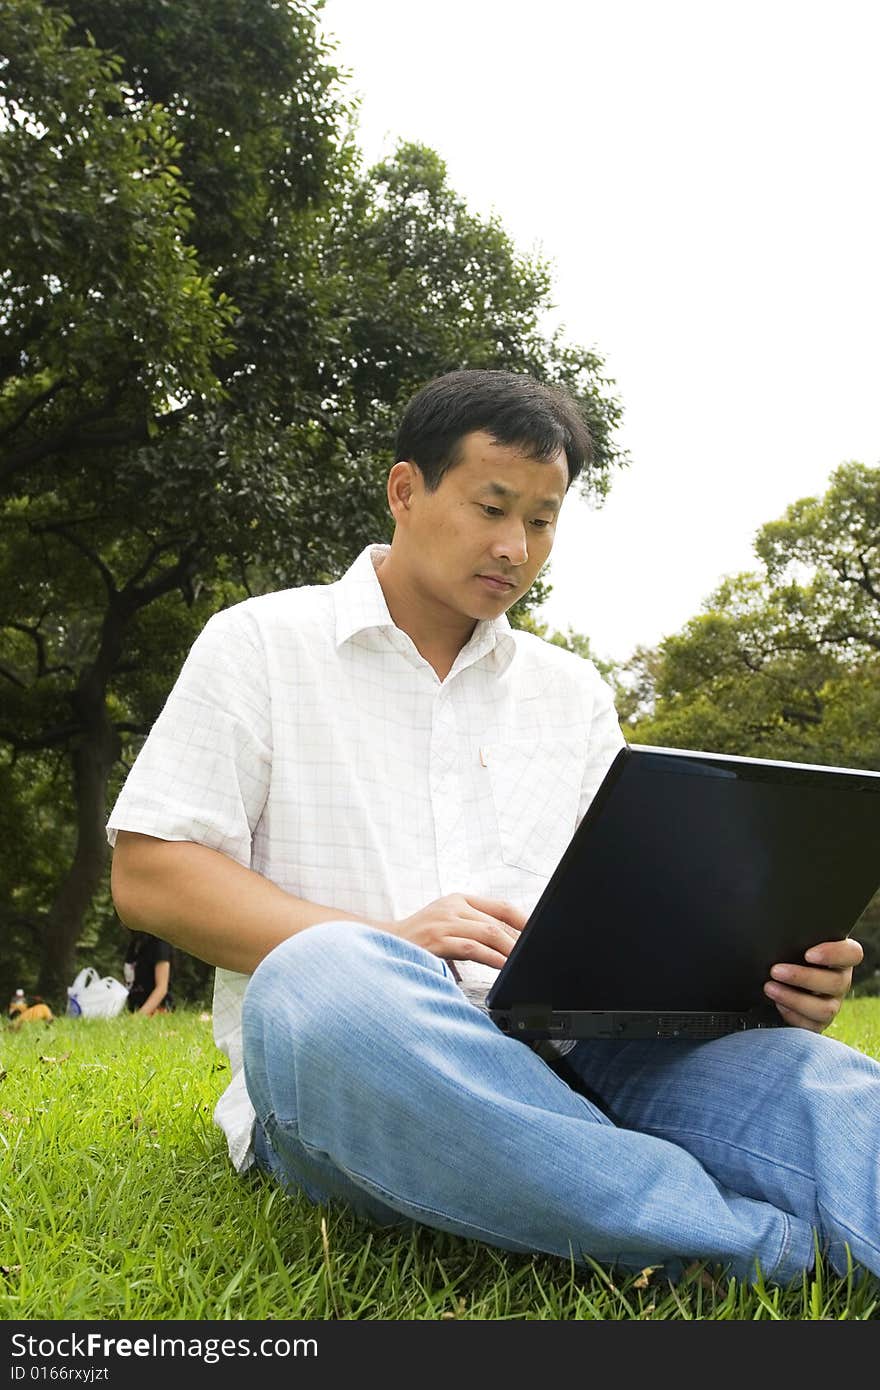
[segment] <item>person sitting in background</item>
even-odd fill
[[[131,938],[123,967],[124,981],[129,990],[127,1005],[129,1011],[149,1015],[173,1011],[174,1005],[170,990],[170,977],[172,949],[169,943],[143,931],[136,931],[131,934]]]
[[[10,1021],[23,1011],[27,1006],[27,1002],[24,990],[18,987],[9,1003],[7,1011],[7,1017]]]

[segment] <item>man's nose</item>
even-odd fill
[[[520,521],[509,517],[507,522],[501,534],[497,536],[493,549],[493,558],[506,560],[510,565],[519,565],[525,563],[528,558],[528,546],[525,525]]]

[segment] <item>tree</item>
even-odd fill
[[[69,473],[100,451],[127,442],[144,443],[173,398],[183,406],[198,393],[217,390],[211,358],[223,349],[231,307],[213,290],[185,236],[193,218],[175,160],[181,147],[167,113],[153,103],[131,103],[118,56],[71,42],[73,20],[34,0],[0,3],[0,84],[0,216],[4,230],[4,267],[0,273],[3,337],[0,355],[0,484],[7,491],[45,486],[44,464],[63,456]]]
[[[790,506],[782,518],[768,524],[759,532],[754,548],[765,566],[768,580],[779,589],[788,578],[794,595],[803,595],[803,619],[798,630],[805,648],[811,640],[822,650],[832,650],[853,663],[880,652],[880,470],[854,461],[841,464],[832,474],[828,490],[822,498],[804,498]]]
[[[791,505],[781,519],[765,524],[756,535],[755,551],[764,569],[725,579],[681,632],[666,638],[654,655],[647,682],[644,654],[641,669],[641,716],[636,716],[632,731],[639,739],[775,757],[880,768],[877,680],[880,651],[880,470],[846,462],[833,473],[824,497],[802,499]]]
[[[497,222],[475,219],[448,186],[442,162],[431,152],[409,145],[374,170],[362,171],[350,136],[351,110],[316,26],[316,6],[257,0],[244,8],[227,0],[144,0],[135,8],[116,0],[7,5],[0,2],[11,60],[1,71],[0,192],[17,228],[5,289],[10,303],[0,504],[0,739],[7,749],[0,771],[29,803],[21,825],[38,826],[53,799],[59,824],[40,876],[22,856],[7,897],[21,932],[40,943],[40,992],[56,998],[72,976],[77,942],[91,914],[107,912],[105,824],[108,802],[156,714],[193,635],[214,609],[265,588],[333,579],[364,544],[388,533],[383,487],[398,409],[418,384],[452,365],[509,366],[571,384],[593,420],[597,462],[583,485],[601,492],[621,458],[612,439],[620,411],[597,355],[540,336],[537,326],[551,289],[545,265],[518,254]],[[30,225],[56,229],[30,256]],[[31,160],[37,172],[20,198],[13,185]],[[71,253],[64,208],[80,234]],[[101,241],[81,231],[93,216]]]
[[[880,470],[848,462],[835,469],[824,497],[800,499],[782,517],[761,527],[754,544],[764,570],[725,579],[681,632],[665,639],[654,653],[640,653],[623,677],[632,700],[620,710],[629,717],[628,735],[634,742],[735,753],[740,755],[880,770]],[[854,929],[867,954],[856,976],[862,987],[880,990],[880,892]]]
[[[351,422],[358,454],[387,457],[400,409],[413,390],[431,376],[462,367],[502,367],[566,385],[577,397],[591,428],[595,454],[593,466],[584,476],[584,490],[596,497],[605,496],[613,469],[626,461],[613,436],[621,414],[598,354],[565,343],[560,332],[547,339],[538,328],[542,317],[551,304],[552,284],[548,266],[541,259],[519,255],[497,219],[476,218],[449,185],[444,161],[431,149],[403,141],[393,158],[382,162],[353,184],[349,195],[330,211],[322,272],[336,289],[335,318],[346,326],[334,372],[327,379],[335,409]]]
[[[3,39],[0,207],[11,250],[3,280],[5,335],[0,386],[2,570],[0,735],[15,762],[6,764],[18,790],[28,782],[22,767],[51,764],[57,817],[51,862],[67,861],[35,916],[33,856],[24,845],[4,901],[12,921],[42,938],[40,990],[57,995],[72,972],[73,949],[107,862],[104,833],[108,781],[131,735],[147,727],[205,607],[206,572],[225,596],[221,556],[251,550],[254,514],[279,512],[283,497],[273,478],[245,504],[260,448],[233,479],[228,459],[271,433],[258,410],[250,433],[242,426],[260,369],[278,376],[278,345],[257,332],[255,248],[267,247],[276,272],[298,240],[291,224],[299,213],[307,223],[314,191],[332,187],[342,106],[332,92],[336,70],[322,62],[313,22],[295,26],[284,6],[253,5],[246,25],[229,5],[138,6],[89,5],[66,15],[59,6],[28,1],[0,6]],[[198,38],[200,63],[208,52],[204,39],[213,38],[204,90],[181,89]],[[277,323],[297,297],[294,267],[273,303]],[[103,38],[124,27],[136,55],[127,63]],[[219,280],[238,284],[246,307],[234,306]],[[44,778],[36,778],[31,799],[36,824]],[[237,28],[247,35],[244,54],[229,46]],[[245,324],[259,349],[247,361]],[[246,68],[252,90],[240,91],[236,75]],[[149,63],[138,45],[155,35]],[[207,273],[204,246],[210,242],[215,258]]]

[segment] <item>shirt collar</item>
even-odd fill
[[[389,611],[374,565],[391,549],[388,544],[373,544],[365,547],[345,573],[334,585],[335,619],[335,637],[337,648],[357,634],[366,630],[389,628],[397,630]],[[491,652],[495,653],[496,667],[499,673],[508,667],[515,653],[515,642],[507,616],[503,614],[496,619],[479,620],[471,637],[456,659],[454,669],[473,664]]]

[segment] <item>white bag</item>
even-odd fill
[[[93,967],[89,966],[80,971],[72,985],[67,988],[68,1001],[66,1014],[74,1016],[111,1018],[119,1014],[125,1005],[128,995],[128,989],[123,983],[110,976],[101,978]]]

